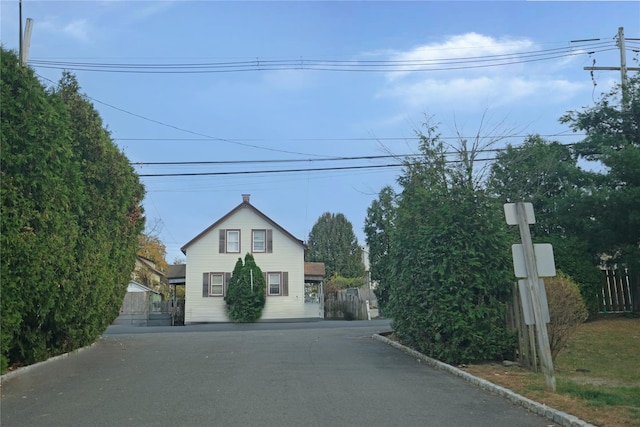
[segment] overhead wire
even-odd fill
[[[148,73],[171,74],[216,73],[255,71],[300,70],[365,72],[442,71],[492,67],[548,60],[571,56],[604,52],[617,49],[615,43],[608,41],[582,45],[578,48],[571,46],[558,48],[501,54],[444,58],[371,60],[301,59],[255,59],[243,61],[188,63],[123,63],[64,61],[33,59],[28,63],[35,67],[87,71],[126,73]]]
[[[417,71],[431,71],[506,65],[550,59],[581,54],[590,54],[617,49],[605,42],[582,45],[579,50],[567,47],[515,53],[469,57],[462,57],[415,60],[350,60],[346,61],[336,60],[261,60],[190,64],[120,64],[52,61],[32,60],[29,65],[50,68],[81,69],[116,72],[127,72],[117,68],[132,69],[150,69],[155,73],[157,68],[166,69],[184,69],[210,67],[205,72],[215,72],[221,68],[231,68],[236,71],[258,70],[263,71],[270,67],[282,69],[293,65],[295,69],[313,69],[331,71]],[[90,100],[131,115],[154,123],[198,136],[203,138],[179,139],[174,140],[204,140],[225,142],[254,148],[291,154],[315,156],[319,160],[371,160],[399,156],[364,156],[349,158],[337,158],[270,148],[242,142],[237,139],[229,139],[214,137],[179,127],[134,113],[88,96]],[[215,175],[299,172],[379,168],[403,166],[396,164],[389,165],[376,165],[278,170],[252,171],[201,172],[170,174],[141,174],[140,177],[173,176]],[[174,165],[235,164],[314,161],[310,159],[302,160],[289,160],[278,161],[270,160],[248,161],[184,162],[137,162],[132,164],[137,166],[146,165]],[[442,68],[421,69],[416,67],[435,65]],[[144,140],[132,138],[120,138],[116,140]],[[497,62],[492,64],[479,64],[490,61]],[[473,64],[461,66],[447,66],[449,64],[454,65]],[[241,69],[237,67],[251,67],[248,69]],[[39,75],[45,80],[52,81]],[[112,67],[108,71],[105,67]]]
[[[401,137],[370,137],[316,138],[278,138],[277,141],[290,142],[332,142],[355,141],[400,141],[419,140],[420,136],[413,136],[409,137],[403,136]],[[114,141],[152,141],[156,142],[185,141],[201,142],[212,141],[216,141],[216,138],[144,138],[122,137],[114,137]],[[501,139],[508,138],[524,138],[530,136],[529,134],[511,134],[507,135],[498,135],[484,136],[480,135],[468,136],[440,136],[439,139],[444,140],[475,139],[490,139],[497,138]],[[539,136],[547,138],[554,138],[578,136],[585,136],[585,134],[570,132],[572,133],[562,132],[563,133],[545,134],[538,134]],[[230,141],[246,141],[261,142],[274,141],[274,139],[260,138],[229,138]]]
[[[307,163],[311,162],[332,161],[374,160],[394,158],[397,159],[401,158],[422,157],[423,155],[419,153],[414,153],[410,154],[395,154],[379,155],[357,156],[348,156],[332,157],[313,159],[265,159],[243,160],[223,160],[207,161],[203,160],[199,161],[173,161],[169,162],[165,161],[155,162],[131,162],[130,164],[134,166],[165,166],[170,165],[181,166],[204,165],[222,165],[278,163],[289,163],[302,162]],[[480,153],[498,153],[506,150],[506,148],[487,148],[474,151]],[[449,151],[441,153],[444,155],[456,155],[457,151]],[[571,143],[559,144],[559,145],[567,147],[575,145]],[[521,147],[510,147],[512,148],[519,149]]]

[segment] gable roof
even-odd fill
[[[187,248],[229,218],[242,209],[247,208],[254,212],[256,214],[293,241],[301,246],[302,246],[305,251],[307,248],[303,241],[298,239],[282,227],[251,204],[247,195],[243,195],[243,202],[241,203],[225,215],[208,227],[187,243],[181,247],[181,251],[186,255]]]
[[[325,277],[325,264],[322,262],[304,262],[304,272],[305,276],[318,276]]]
[[[127,290],[127,292],[151,292],[159,295],[161,293],[159,292],[135,281],[131,280],[128,285]]]
[[[170,285],[184,285],[186,276],[186,264],[177,264],[173,265],[168,265],[167,280]]]
[[[167,278],[170,279],[180,278],[184,278],[186,274],[186,264],[174,264],[168,266]]]
[[[156,267],[156,263],[153,261],[149,259],[139,255],[136,255],[137,260],[143,265],[150,270],[156,274],[161,277],[165,277],[165,274],[157,269]]]

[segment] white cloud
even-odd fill
[[[62,36],[73,39],[82,43],[90,43],[95,41],[97,33],[88,20],[84,19],[77,19],[65,23],[55,17],[48,17],[50,18],[37,23],[36,31],[42,32],[56,36]]]
[[[401,70],[386,74],[386,85],[376,94],[378,98],[394,99],[405,109],[415,111],[448,111],[471,112],[488,108],[531,106],[561,103],[588,89],[589,84],[583,80],[579,83],[568,80],[556,71],[566,65],[567,60],[562,58],[550,65],[546,60],[544,64],[526,63],[492,66],[482,66],[496,63],[497,55],[514,55],[508,62],[519,62],[519,53],[541,50],[533,41],[526,39],[503,38],[499,39],[475,33],[450,36],[442,41],[418,46],[406,51],[387,53],[387,59],[402,62]],[[441,68],[460,68],[443,71],[418,71],[426,67]],[[463,62],[470,58],[483,57],[486,61],[469,64]],[[468,67],[475,64],[481,67]]]
[[[487,57],[494,57],[498,55],[512,55],[516,53],[531,50],[534,45],[530,40],[522,39],[518,40],[506,38],[499,40],[472,32],[460,35],[451,36],[443,42],[421,45],[407,51],[391,53],[389,60],[402,62],[410,64],[400,66],[401,71],[387,73],[388,80],[395,80],[406,76],[419,69],[430,68],[440,69],[445,68],[462,68],[467,67],[471,64],[465,62],[470,58]],[[474,62],[475,65],[486,65],[490,62]]]
[[[90,25],[86,19],[81,19],[70,22],[62,28],[63,33],[77,40],[82,42],[87,43],[91,41],[90,30]]]
[[[148,2],[142,2],[143,6],[139,9],[135,9],[132,13],[136,19],[142,21],[154,16],[158,14],[161,14],[170,9],[177,3],[173,1],[150,1]]]

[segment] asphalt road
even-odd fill
[[[38,365],[3,382],[0,422],[3,427],[36,426],[318,426],[436,426],[547,427],[553,423],[474,386],[459,378],[426,365],[392,347],[371,338],[371,334],[389,330],[387,321],[343,322],[320,321],[305,323],[268,323],[252,325],[196,325],[172,328],[113,327],[92,347],[64,358]]]

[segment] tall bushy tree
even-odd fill
[[[618,86],[602,96],[595,106],[578,111],[570,111],[559,120],[564,123],[568,123],[574,131],[583,131],[587,136],[583,141],[574,145],[575,152],[581,158],[601,165],[598,188],[589,195],[588,201],[594,207],[590,221],[593,225],[589,241],[590,246],[595,253],[608,255],[613,263],[623,263],[636,272],[640,272],[640,166],[640,95],[640,73],[636,73],[623,88]]]
[[[381,312],[385,310],[389,297],[389,292],[393,277],[393,260],[391,255],[392,240],[395,224],[394,218],[396,213],[395,192],[390,186],[386,186],[380,192],[377,200],[374,200],[368,209],[364,227],[365,236],[369,251],[369,256],[371,279],[378,283],[374,290]]]
[[[54,95],[62,99],[71,120],[69,127],[72,134],[72,144],[83,178],[83,203],[75,206],[78,223],[82,229],[75,251],[77,270],[75,282],[81,284],[71,292],[74,298],[62,297],[60,302],[71,306],[80,300],[92,301],[86,309],[78,312],[62,310],[51,325],[52,329],[56,327],[61,346],[70,337],[83,346],[89,337],[97,337],[113,320],[118,314],[134,264],[139,235],[144,227],[140,203],[144,195],[144,189],[126,157],[113,142],[108,131],[104,127],[98,112],[82,93],[75,77],[65,72]],[[78,337],[73,325],[84,324],[83,331]]]
[[[450,363],[457,363],[503,357],[512,351],[514,341],[506,329],[505,316],[505,303],[510,297],[511,283],[509,241],[503,222],[501,206],[496,204],[479,188],[475,187],[472,161],[474,153],[461,152],[456,164],[447,163],[445,149],[435,128],[426,124],[427,134],[420,134],[422,159],[413,163],[407,163],[403,175],[398,179],[403,191],[399,195],[392,246],[395,279],[391,286],[388,312],[393,319],[393,327],[399,337],[409,345],[428,355]]]
[[[118,150],[103,127],[99,116],[80,91],[73,76],[65,75],[58,90],[48,91],[39,83],[31,69],[20,67],[15,53],[1,49],[2,130],[1,135],[3,161],[1,185],[2,215],[1,245],[2,249],[2,365],[9,363],[32,363],[52,355],[72,350],[93,341],[117,316],[135,260],[137,237],[144,227],[140,203],[145,191],[125,156]]]
[[[76,194],[77,188],[82,189],[81,172],[77,166],[68,124],[69,118],[61,100],[45,91],[30,69],[18,67],[15,54],[1,49],[1,123],[2,167],[0,185],[2,193],[2,229],[0,234],[2,255],[2,341],[3,370],[7,361],[28,363],[45,358],[49,353],[47,320],[55,316],[57,295],[73,284],[75,242],[82,231],[74,217],[75,203],[82,194]]]
[[[500,152],[492,166],[488,182],[488,190],[503,203],[523,202],[532,202],[537,222],[531,226],[534,241],[553,244],[556,267],[573,278],[578,283],[591,315],[596,315],[599,309],[598,294],[602,284],[602,276],[598,268],[599,260],[588,248],[589,237],[593,230],[589,220],[592,216],[594,206],[588,202],[598,180],[593,174],[580,169],[570,147],[532,135],[522,145],[516,148],[509,145],[504,151]]]
[[[358,244],[352,225],[342,213],[335,214],[327,212],[320,216],[310,232],[307,243],[308,249],[305,254],[305,260],[311,262],[323,262],[325,266],[326,277],[337,275],[349,278],[363,277],[364,271],[364,265],[362,259],[362,250]]]
[[[244,265],[241,258],[238,259],[228,285],[225,297],[228,315],[231,320],[238,323],[251,322],[255,322],[260,319],[264,307],[266,302],[266,282],[263,274],[260,268],[256,265],[254,257],[248,252],[245,257]]]

